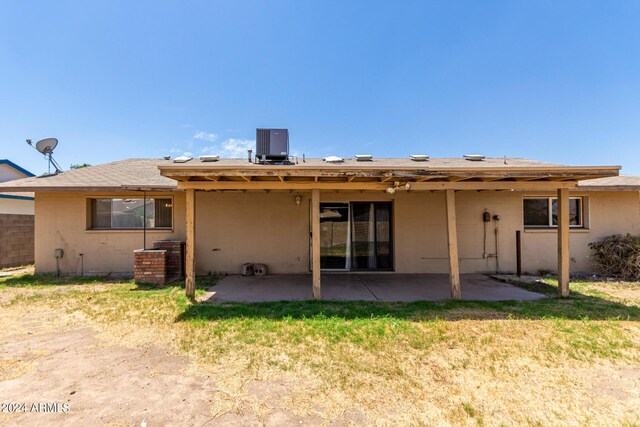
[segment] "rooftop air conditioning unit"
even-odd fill
[[[287,129],[259,129],[256,130],[256,156],[258,160],[277,161],[283,161],[288,159],[289,153],[289,137]]]

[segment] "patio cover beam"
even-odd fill
[[[379,178],[391,177],[395,179],[428,177],[435,178],[454,178],[458,177],[475,178],[480,177],[500,178],[560,177],[570,179],[578,176],[595,178],[618,175],[619,166],[565,166],[515,167],[435,167],[421,168],[401,166],[379,166],[371,165],[355,167],[309,167],[298,165],[294,167],[273,165],[267,167],[263,166],[222,166],[218,165],[200,166],[186,164],[184,165],[170,165],[159,166],[162,175],[168,177],[220,176],[307,177],[350,177],[348,176]]]
[[[558,293],[560,297],[569,297],[569,266],[570,262],[569,235],[569,193],[567,189],[558,189],[557,193],[558,207],[558,225],[557,229],[558,245],[558,254],[557,258],[558,264]]]
[[[369,182],[311,182],[288,181],[284,182],[276,181],[254,181],[250,182],[234,181],[177,181],[178,190],[194,189],[201,190],[311,190],[315,189],[324,190],[384,191],[390,187],[391,183]],[[440,190],[516,190],[539,191],[548,191],[560,189],[577,188],[577,181],[529,181],[525,182],[513,181],[497,181],[485,182],[481,181],[465,182],[427,182],[410,182],[411,191]],[[399,180],[403,185],[406,181]]]
[[[195,289],[196,285],[195,270],[195,198],[196,190],[192,189],[186,189],[186,232],[185,277],[185,292],[187,297],[191,299],[195,299]]]
[[[461,299],[458,247],[457,236],[456,218],[455,195],[455,191],[450,189],[445,191],[446,199],[447,233],[448,250],[449,270],[449,279],[451,290],[451,298],[455,300]]]
[[[320,191],[317,189],[313,189],[312,192],[311,202],[312,218],[312,276],[313,298],[317,300],[321,299],[321,274],[320,251]]]

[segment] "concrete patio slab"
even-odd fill
[[[400,302],[423,301],[437,301],[450,299],[449,279],[447,274],[337,274],[325,273],[322,277],[322,285],[321,292],[323,300],[360,301],[395,301]],[[292,275],[250,276],[227,276],[205,294],[200,300],[210,302],[254,302],[312,300],[312,280],[310,274]],[[515,300],[526,301],[541,299],[544,295],[522,289],[507,283],[501,282],[483,274],[462,274],[461,279],[462,300],[493,301]]]

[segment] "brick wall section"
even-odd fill
[[[166,250],[147,250],[142,249],[134,251],[134,274],[135,282],[138,283],[165,284],[167,280],[166,270],[167,252]]]
[[[155,249],[166,250],[167,255],[166,264],[166,275],[168,280],[179,278],[184,276],[184,242],[176,240],[163,240],[161,241],[153,241],[153,248]]]
[[[34,215],[0,214],[0,268],[9,267],[32,264],[34,263]]]

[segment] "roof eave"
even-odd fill
[[[121,185],[119,186],[45,186],[19,186],[14,187],[8,186],[4,186],[0,187],[0,191],[5,192],[60,192],[111,192],[134,191],[147,191],[164,192],[179,191],[176,186],[133,185]]]
[[[575,190],[584,191],[621,191],[640,192],[640,186],[638,185],[583,185],[579,185]]]
[[[420,166],[412,167],[368,167],[359,165],[315,167],[265,166],[232,167],[209,165],[179,166],[158,166],[162,176],[178,180],[187,180],[193,177],[254,176],[259,177],[272,176],[323,177],[348,177],[356,174],[360,177],[383,177],[396,176],[404,178],[413,178],[434,177],[445,178],[464,177],[468,178],[499,177],[503,179],[516,178],[559,178],[575,180],[583,180],[618,176],[621,166],[595,166],[525,167],[456,167],[452,168]]]

